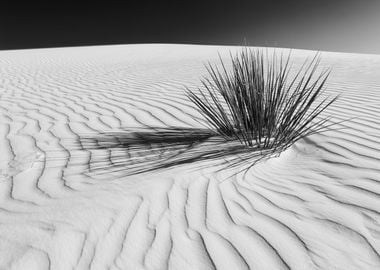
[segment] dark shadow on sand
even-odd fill
[[[274,150],[268,150],[262,151],[254,147],[248,147],[235,140],[227,140],[211,130],[207,129],[185,128],[149,128],[136,131],[124,131],[105,133],[95,136],[81,136],[78,143],[80,150],[88,151],[91,153],[91,157],[88,168],[89,172],[94,173],[110,173],[115,172],[120,173],[124,176],[132,175],[164,169],[186,164],[196,164],[195,168],[200,169],[204,166],[210,166],[210,164],[202,161],[214,161],[218,165],[216,171],[238,167],[237,172],[247,170],[260,160],[273,154]]]

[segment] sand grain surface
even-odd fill
[[[339,129],[312,136],[298,142],[279,157],[257,164],[246,175],[238,174],[225,180],[228,170],[216,173],[209,168],[194,164],[125,177],[122,165],[115,167],[112,149],[85,150],[77,143],[82,138],[127,129],[177,126],[198,128],[204,120],[185,97],[183,85],[196,88],[205,72],[203,65],[207,60],[216,61],[220,52],[224,58],[233,47],[170,45],[127,45],[9,51],[0,51],[0,269],[63,269],[300,269],[380,269],[380,56],[352,54],[322,53],[322,65],[334,68],[325,94],[341,94],[340,99],[325,113],[334,115],[334,120],[350,119],[338,125]],[[293,54],[296,66],[313,52],[294,50]],[[100,169],[90,170],[99,163]]]

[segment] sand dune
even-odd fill
[[[348,120],[337,125],[337,129],[309,137],[297,143],[278,157],[257,164],[246,174],[233,174],[234,167],[215,172],[216,164],[206,161],[134,175],[126,175],[121,156],[131,154],[119,148],[97,149],[85,148],[79,140],[118,131],[177,126],[200,129],[204,120],[184,95],[184,85],[196,88],[205,72],[203,65],[206,61],[217,61],[219,52],[225,58],[234,47],[175,45],[138,45],[43,49],[0,52],[0,269],[229,269],[380,269],[380,56],[352,54],[322,53],[322,65],[334,67],[325,94],[341,94],[340,99],[326,111],[335,121]],[[160,154],[151,149],[153,158],[136,153],[136,163],[150,166],[160,161]],[[314,55],[309,51],[293,50],[295,65],[301,64],[305,57]]]

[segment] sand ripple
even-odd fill
[[[86,149],[79,146],[80,139],[125,129],[178,126],[199,129],[203,120],[184,95],[183,86],[197,87],[204,70],[203,63],[208,60],[217,60],[217,51],[226,56],[232,47],[169,45],[128,45],[9,51],[0,52],[0,269],[260,269],[380,269],[380,56],[330,53],[322,53],[323,65],[334,67],[326,94],[341,94],[341,98],[326,113],[333,114],[335,121],[350,119],[337,125],[337,129],[311,137],[299,142],[280,156],[258,164],[246,174],[231,174],[231,169],[217,172],[200,164],[186,165],[126,177],[122,168],[116,171],[113,156],[121,154],[112,149]],[[312,52],[293,51],[297,66]],[[93,170],[93,165],[103,163],[100,170]]]

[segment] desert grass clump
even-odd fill
[[[305,61],[300,68],[293,70],[290,63],[290,52],[287,56],[270,54],[266,51],[244,48],[241,52],[231,58],[231,66],[227,66],[220,57],[220,66],[206,65],[209,75],[202,80],[203,87],[194,91],[187,88],[187,95],[208,121],[209,128],[194,128],[174,127],[160,128],[148,127],[144,129],[128,129],[104,133],[97,136],[82,136],[74,144],[77,149],[92,153],[87,173],[106,174],[107,178],[110,173],[118,177],[166,169],[187,164],[194,164],[193,169],[197,170],[209,167],[211,160],[212,168],[218,171],[232,168],[231,172],[235,175],[243,171],[248,172],[251,167],[259,161],[273,155],[277,155],[303,137],[322,131],[328,127],[329,118],[320,114],[337,99],[322,98],[322,93],[329,74],[328,70],[319,72],[320,57],[317,55],[309,61]]]
[[[300,68],[293,72],[290,62],[291,54],[278,56],[275,51],[271,55],[267,51],[244,48],[235,56],[231,56],[232,67],[228,68],[220,56],[220,66],[210,64],[206,65],[209,76],[201,80],[203,87],[195,91],[187,89],[187,94],[190,100],[196,105],[200,112],[207,120],[212,130],[227,140],[237,140],[246,147],[266,152],[274,152],[279,153],[290,146],[303,137],[319,132],[327,126],[328,117],[319,117],[322,112],[335,101],[337,97],[331,99],[320,97],[330,72],[329,70],[319,71],[320,58],[318,54],[312,59],[304,62]]]

